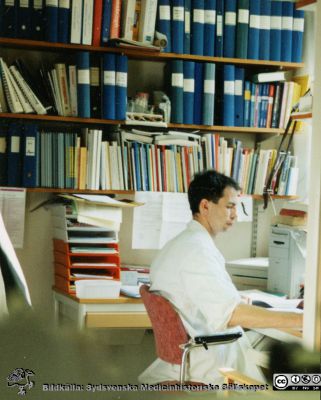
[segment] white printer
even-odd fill
[[[269,245],[269,258],[268,281],[268,291],[285,294],[290,298],[298,298],[300,293],[300,286],[304,281],[305,262],[306,252],[306,230],[289,227],[284,228],[273,226],[271,229]]]
[[[256,289],[265,290],[267,289],[268,267],[268,257],[253,257],[251,258],[245,258],[226,262],[226,270],[230,275],[233,282],[238,290],[243,290]]]

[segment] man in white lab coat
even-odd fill
[[[176,308],[190,336],[209,335],[223,331],[241,330],[242,328],[287,327],[302,327],[302,315],[282,312],[274,313],[266,309],[242,303],[241,298],[225,269],[225,260],[213,241],[216,235],[230,228],[237,218],[236,207],[240,188],[234,180],[213,170],[197,174],[189,186],[188,196],[193,218],[184,231],[165,245],[151,265],[151,291],[157,292],[169,300]],[[190,366],[186,380],[215,384],[219,384],[224,380],[218,371],[221,366],[234,368],[255,379],[265,381],[260,369],[249,358],[246,353],[251,346],[245,334],[240,339],[231,344],[211,346],[207,352],[202,348],[194,349],[190,355]],[[138,377],[141,382],[150,384],[179,379],[179,366],[158,359]]]

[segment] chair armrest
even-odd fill
[[[194,338],[194,342],[197,344],[202,344],[206,349],[208,344],[229,343],[234,341],[238,339],[242,336],[242,332],[236,332],[232,333],[225,333],[217,334],[209,336],[198,336]]]

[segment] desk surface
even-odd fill
[[[65,296],[70,299],[81,304],[141,304],[143,303],[141,299],[142,298],[132,298],[124,296],[121,296],[117,298],[89,299],[81,299],[72,294],[69,294],[53,286],[53,290],[61,295]]]

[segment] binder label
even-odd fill
[[[116,75],[116,85],[122,87],[127,87],[127,73],[125,72],[117,72]]]
[[[235,93],[235,85],[234,81],[225,81],[224,84],[224,94],[229,95],[234,95]]]
[[[234,12],[225,12],[225,25],[232,25],[232,26],[236,25],[236,13]]]
[[[59,0],[59,8],[63,8],[68,9],[70,8],[70,0]]]
[[[213,94],[211,95],[215,94],[215,81],[213,80],[204,80],[204,93],[209,94]]]
[[[25,154],[27,156],[35,156],[35,138],[33,137],[26,137],[26,141]]]
[[[223,19],[222,15],[217,15],[216,28],[216,32],[217,36],[222,36],[223,30]]]
[[[238,14],[238,21],[239,23],[248,24],[249,22],[249,10],[247,9],[239,9]]]
[[[242,94],[243,90],[241,89],[243,89],[242,80],[236,80],[235,83],[235,95],[240,96],[244,95]]]
[[[4,137],[0,137],[0,153],[5,153],[6,151],[6,138]]]
[[[14,6],[14,0],[5,0],[5,6]]]
[[[10,148],[11,153],[19,153],[20,151],[20,137],[18,136],[12,136],[11,139],[11,150]]]
[[[46,0],[46,6],[58,7],[58,0]]]
[[[190,19],[190,11],[185,11],[185,33],[190,33],[190,24],[191,26]]]
[[[204,9],[194,9],[193,12],[193,22],[197,23],[204,24]]]
[[[303,32],[304,30],[304,18],[294,18],[293,21],[293,31]]]
[[[280,30],[282,26],[282,17],[280,16],[271,16],[271,29],[276,30]]]
[[[184,87],[184,92],[192,92],[193,94],[194,90],[194,79],[184,79],[183,83]]]
[[[260,29],[260,16],[258,15],[250,15],[250,28],[256,29]]]
[[[90,69],[90,85],[93,86],[99,86],[99,68],[97,67],[93,67],[91,68]]]
[[[252,100],[251,99],[251,91],[249,90],[245,90],[244,93],[244,99],[248,101]]]
[[[81,84],[90,84],[90,74],[89,69],[78,69],[78,83]]]
[[[183,74],[181,73],[172,73],[171,81],[171,85],[175,87],[179,87],[183,88],[183,81],[184,83]]]
[[[292,30],[293,22],[293,17],[282,17],[282,30]]]
[[[43,1],[41,0],[34,0],[33,3],[33,8],[37,10],[43,9]]]
[[[116,72],[114,71],[104,71],[104,84],[107,85],[115,85],[116,77]]]
[[[176,21],[184,21],[184,7],[173,7],[173,20]]]
[[[215,25],[216,17],[216,10],[205,10],[204,20],[205,24]]]
[[[170,6],[168,5],[161,5],[163,6],[159,6],[159,19],[162,20],[170,20]]]
[[[20,0],[19,5],[21,8],[28,8],[29,6],[29,0]]]
[[[261,29],[268,30],[270,29],[271,22],[270,21],[270,17],[265,15],[260,17],[260,21]]]

